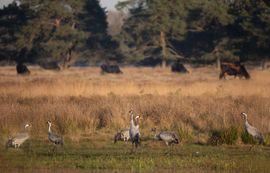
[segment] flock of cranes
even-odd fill
[[[134,118],[134,114],[132,110],[129,111],[130,117],[130,127],[119,131],[116,133],[114,142],[116,142],[120,140],[126,141],[130,140],[132,144],[133,148],[137,148],[140,143],[140,137],[141,135],[139,129],[139,122],[140,116],[136,115]],[[32,126],[30,124],[26,124],[24,128],[23,132],[18,133],[13,137],[8,139],[6,145],[7,149],[9,147],[19,148],[27,139],[29,139],[30,135],[27,130]],[[173,144],[177,144],[181,141],[180,140],[175,132],[163,131],[160,132],[155,134],[153,138],[155,140],[164,141],[167,146]],[[263,144],[264,140],[262,133],[256,128],[249,124],[246,113],[242,112],[241,115],[243,116],[244,120],[244,127],[247,133],[250,134],[253,138],[259,142],[259,144]],[[51,131],[51,129],[52,123],[49,121],[47,122],[48,126],[48,137],[49,141],[56,145],[63,145],[64,143],[63,138],[56,134]],[[156,131],[155,128],[154,131]]]
[[[14,137],[8,139],[7,143],[6,144],[6,148],[12,147],[17,148],[19,148],[28,138],[29,140],[30,135],[27,130],[31,125],[27,123],[24,128],[24,132],[17,133]],[[48,137],[49,141],[53,143],[54,144],[58,145],[59,144],[63,145],[64,143],[63,138],[52,132],[51,129],[52,123],[49,121],[47,122],[48,126]]]

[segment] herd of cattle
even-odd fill
[[[219,79],[226,79],[226,76],[232,76],[241,78],[250,79],[250,76],[246,69],[242,64],[238,62],[234,63],[223,62],[220,66],[221,73],[220,71]],[[119,65],[113,64],[114,65],[108,64],[103,64],[100,66],[102,73],[108,73],[121,74],[123,73],[120,68]],[[182,63],[178,60],[171,65],[171,70],[172,72],[183,73],[189,73],[189,72]],[[27,67],[27,66],[22,63],[18,63],[16,67],[17,73],[20,74],[25,75],[29,75],[30,71]],[[40,64],[40,65],[43,69],[52,70],[60,70],[60,68],[57,63],[50,63],[46,64]]]

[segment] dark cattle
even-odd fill
[[[27,66],[21,63],[18,63],[16,66],[17,74],[25,75],[29,75],[30,73],[30,71],[27,67]]]
[[[189,73],[187,69],[185,68],[183,64],[178,61],[176,62],[174,62],[171,66],[171,71],[174,72],[185,73]]]
[[[44,69],[47,70],[54,70],[59,71],[60,69],[60,68],[57,62],[43,62],[41,63],[38,64]]]
[[[222,79],[226,79],[226,75],[232,75],[232,76],[236,77],[238,76],[240,78],[244,77],[246,79],[250,79],[250,76],[245,67],[239,63],[221,63],[221,72],[219,78]]]
[[[122,72],[119,67],[118,65],[110,65],[102,64],[101,67],[102,72],[109,73],[113,73],[118,74],[122,73]]]

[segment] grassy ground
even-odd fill
[[[244,80],[234,79],[218,81],[218,71],[212,67],[199,68],[195,69],[189,68],[191,74],[172,74],[169,69],[151,68],[122,68],[122,75],[101,74],[99,68],[72,68],[66,71],[56,72],[43,70],[37,67],[30,67],[31,76],[17,76],[14,67],[1,67],[0,72],[0,145],[3,149],[8,136],[12,136],[22,129],[24,123],[29,122],[33,125],[30,131],[32,141],[21,150],[1,150],[0,157],[0,167],[5,168],[21,167],[34,168],[49,168],[53,167],[68,168],[135,170],[137,168],[143,170],[152,170],[158,168],[170,169],[179,168],[194,168],[214,170],[244,170],[244,172],[264,172],[269,168],[266,163],[270,161],[269,153],[270,111],[270,77],[270,71],[263,71],[256,69],[248,69],[251,75],[251,80]],[[144,142],[136,154],[129,155],[130,145],[122,144],[112,145],[113,136],[118,129],[128,127],[129,123],[128,112],[131,108],[141,116],[140,129]],[[248,148],[244,147],[240,137],[243,127],[243,120],[240,115],[240,111],[248,113],[250,123],[257,127],[265,136],[266,147],[260,147],[251,152],[247,152]],[[152,128],[160,130],[172,130],[177,132],[182,140],[182,146],[176,147],[171,155],[166,155],[167,149],[162,145],[149,142],[153,135]],[[206,144],[212,131],[225,131],[232,127],[236,129],[237,139],[235,145],[215,147],[192,145],[198,143]],[[51,154],[51,146],[47,140],[47,120],[53,121],[53,131],[65,137],[66,146],[59,150],[57,155]]]
[[[53,152],[53,146],[43,140],[30,140],[20,150],[16,149],[2,150],[0,159],[1,163],[0,170],[7,170],[11,168],[37,169],[45,168],[50,169],[63,168],[67,169],[106,170],[140,171],[145,172],[159,170],[188,170],[206,170],[210,172],[231,172],[235,171],[244,172],[267,172],[270,168],[269,162],[270,154],[270,147],[256,147],[249,151],[249,146],[221,146],[217,147],[194,145],[185,145],[175,146],[171,148],[166,147],[163,143],[150,146],[151,141],[144,141],[138,150],[131,154],[131,147],[130,143],[123,143],[112,144],[112,141],[99,141],[83,140],[75,144],[68,140],[63,148],[59,147]]]

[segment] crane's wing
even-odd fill
[[[262,143],[264,139],[263,140],[263,136],[261,132],[256,128],[250,125],[248,126],[247,126],[246,130],[247,130],[249,134],[251,134],[254,138],[259,140],[260,142],[261,143]]]
[[[21,144],[28,139],[30,138],[28,137],[30,137],[28,133],[18,133],[17,135],[13,137],[12,141],[15,143],[17,143]]]
[[[53,133],[49,133],[49,140],[51,140],[53,142],[58,142],[56,143],[62,142],[62,137],[59,136]]]

